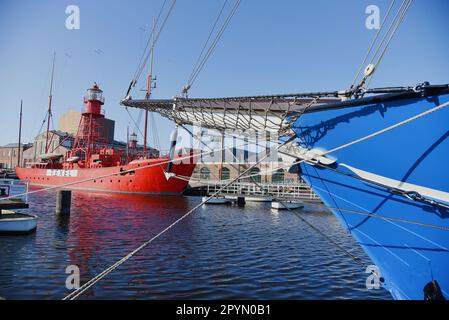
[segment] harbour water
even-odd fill
[[[229,206],[205,206],[179,224],[86,293],[83,299],[392,299],[386,290],[367,290],[365,283],[368,275],[361,267],[289,212],[273,212],[267,204],[249,204],[244,208]],[[57,218],[54,213],[55,192],[30,195],[31,211],[40,217],[36,234],[22,237],[0,237],[0,296],[9,299],[59,299],[70,293],[65,284],[67,276],[65,272],[68,266],[75,265],[80,268],[82,284],[87,281],[172,223],[201,200],[194,197],[155,197],[77,193],[73,194],[71,218]],[[353,254],[363,259],[367,267],[371,263],[359,246],[325,208],[317,205],[308,205],[299,213]]]

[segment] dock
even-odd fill
[[[198,195],[205,196],[214,194],[224,187],[218,196],[225,197],[230,197],[234,198],[243,197],[249,200],[254,199],[256,202],[258,199],[262,200],[271,197],[279,199],[292,200],[296,200],[313,203],[321,203],[321,199],[304,183],[294,184],[282,184],[260,183],[256,184],[249,182],[239,182],[228,186],[226,181],[210,181],[206,184],[198,184],[191,185],[191,189],[186,192],[187,195]]]

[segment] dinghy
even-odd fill
[[[271,197],[264,197],[260,196],[262,197],[245,197],[245,200],[249,202],[264,202],[262,203],[272,202],[273,200],[273,198]]]
[[[207,196],[202,198],[202,202],[205,202],[206,200],[206,204],[220,205],[227,204],[231,203],[231,200],[223,197],[214,197],[208,200],[206,199],[210,198]]]
[[[0,217],[0,235],[17,235],[28,234],[32,233],[36,230],[38,217],[34,215],[22,214],[7,210],[2,210]]]
[[[277,210],[295,210],[304,208],[304,207],[303,203],[299,202],[289,201],[284,201],[280,202],[274,201],[276,202],[272,202],[271,208]]]
[[[33,215],[18,213],[9,210],[20,209],[25,209],[29,208],[27,195],[28,193],[28,188],[29,184],[26,182],[14,180],[8,180],[0,180],[0,235],[13,235],[28,234],[33,232],[36,230],[38,217]]]

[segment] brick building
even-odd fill
[[[258,161],[254,161],[257,156],[253,153],[247,153],[248,162],[244,159],[240,159],[239,155],[243,154],[245,150],[236,150],[237,157],[233,156],[232,151],[228,150],[224,156],[225,161],[221,165],[221,152],[215,153],[215,155],[204,157],[198,162],[193,175],[194,180],[210,181],[231,180],[235,178],[253,165]],[[252,182],[252,178],[255,182],[271,184],[296,184],[300,182],[299,174],[293,174],[288,172],[288,164],[293,163],[295,159],[285,156],[280,156],[276,159],[270,159],[261,163],[250,171],[252,172],[244,175],[254,175],[254,177],[242,180],[242,182]],[[260,176],[256,174],[261,173]]]
[[[18,143],[13,143],[4,146],[0,146],[0,170],[11,170],[17,167],[18,163],[18,159],[19,153]],[[24,163],[24,154],[33,146],[30,144],[21,144],[20,150],[21,160],[21,167]]]

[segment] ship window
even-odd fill
[[[132,180],[128,181],[131,183],[134,181]]]

